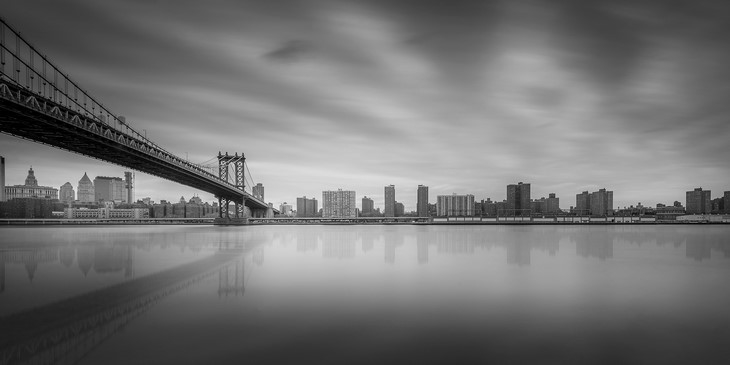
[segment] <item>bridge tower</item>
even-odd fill
[[[235,218],[244,218],[245,214],[245,197],[243,193],[245,188],[244,169],[245,157],[243,153],[239,156],[237,152],[233,155],[229,155],[226,151],[225,156],[219,152],[218,156],[219,176],[222,180],[233,183],[236,188],[240,189],[242,193],[240,201],[233,201],[228,198],[218,197],[219,203],[219,217],[224,218],[222,217],[230,218],[229,210],[229,206],[232,202],[235,206]],[[232,164],[233,170],[232,182],[228,172]]]

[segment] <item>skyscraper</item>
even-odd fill
[[[590,195],[587,190],[581,193],[576,195],[576,205],[574,210],[577,215],[590,215]]]
[[[361,210],[363,214],[372,214],[374,210],[374,201],[366,196],[362,198],[362,210]]]
[[[356,218],[356,196],[355,191],[343,191],[341,188],[336,191],[322,191],[323,218]]]
[[[613,191],[608,191],[604,188],[597,191],[590,194],[590,214],[597,216],[605,216],[611,214],[613,211]]]
[[[428,186],[418,185],[417,192],[417,215],[420,217],[429,217],[428,210]]]
[[[60,187],[59,194],[59,199],[61,202],[68,203],[72,203],[75,199],[75,195],[73,187],[70,183],[71,182],[66,182],[65,184]]]
[[[531,204],[530,193],[530,184],[528,183],[519,182],[518,184],[511,184],[507,186],[507,215],[530,215]]]
[[[90,203],[95,202],[95,191],[93,182],[91,181],[86,172],[85,172],[83,176],[79,181],[77,187],[77,197],[79,202],[84,203]]]
[[[437,196],[437,216],[441,217],[448,216],[474,216],[474,196],[470,194],[460,195],[454,194],[450,195],[441,195]]]
[[[318,211],[318,207],[317,200],[314,198],[309,199],[305,196],[303,197],[297,197],[297,217],[315,217]]]
[[[701,188],[695,188],[694,191],[686,191],[686,214],[709,214],[711,210],[711,190],[704,190],[700,187]]]
[[[390,186],[385,186],[384,191],[385,200],[384,209],[384,217],[395,217],[395,185],[388,185]]]
[[[262,201],[264,201],[264,186],[260,183],[256,183],[258,184],[252,187],[252,195]]]
[[[118,177],[113,177],[97,176],[94,180],[94,184],[95,200],[96,202],[100,201],[113,202],[117,203],[126,202],[125,186],[123,180]]]
[[[126,195],[125,199],[127,203],[134,203],[134,176],[132,172],[131,171],[127,171],[124,173],[125,177],[125,183],[124,187]]]

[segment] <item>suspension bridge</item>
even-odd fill
[[[220,153],[204,163],[194,163],[171,153],[131,127],[123,116],[115,114],[70,78],[2,19],[0,21],[0,132],[108,162],[143,172],[214,194],[219,200],[221,222],[240,221],[250,217],[266,217],[278,212],[263,201],[263,197],[252,195],[245,188],[253,185],[244,154]]]

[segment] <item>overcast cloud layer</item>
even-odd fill
[[[383,185],[396,184],[396,199],[414,211],[417,184],[429,185],[431,202],[438,194],[471,193],[478,199],[504,200],[508,183],[531,182],[533,199],[556,191],[563,209],[575,204],[575,193],[604,187],[614,191],[615,206],[684,202],[684,192],[700,186],[713,191],[713,198],[730,189],[730,91],[729,2],[723,1],[261,1],[0,1],[0,15],[111,110],[172,152],[201,163],[219,152],[245,152],[254,180],[265,184],[267,200],[277,204],[305,195],[321,199],[321,191],[340,188],[357,191],[358,199],[367,194],[383,207]],[[29,164],[33,165],[40,184],[58,187],[69,180],[75,187],[82,174],[122,176],[123,168],[0,134],[0,154],[6,156],[6,184],[22,184]],[[212,195],[137,172],[137,198],[173,199],[196,193],[211,201]]]

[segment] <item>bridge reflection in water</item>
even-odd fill
[[[214,254],[199,260],[115,285],[5,317],[0,319],[0,364],[56,364],[75,363],[96,347],[122,329],[127,324],[165,298],[202,280],[217,274],[219,279],[218,295],[243,295],[245,288],[245,259],[251,251],[260,251],[253,242],[240,244],[222,242]],[[31,250],[23,253],[1,252],[4,259],[20,259],[19,255],[33,255]],[[53,251],[40,249],[41,256],[51,255],[51,260],[59,260],[59,255],[52,255]],[[263,260],[263,255],[257,252],[258,260]],[[79,251],[79,260],[84,255]],[[1,260],[3,267],[6,260]]]

